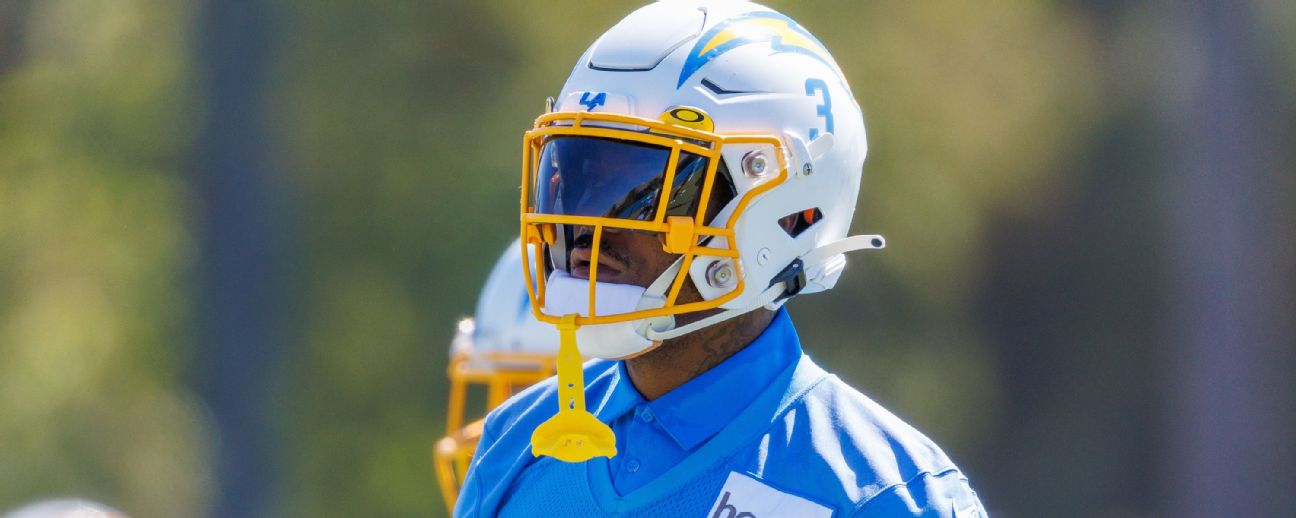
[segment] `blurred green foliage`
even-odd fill
[[[1140,371],[1155,363],[1149,351],[1153,272],[1157,259],[1138,250],[1156,235],[1155,212],[1142,201],[1156,190],[1155,134],[1138,100],[1149,94],[1139,58],[1111,57],[1111,40],[1138,50],[1158,22],[1149,10],[1021,0],[972,4],[834,1],[769,1],[815,33],[836,56],[865,112],[871,145],[854,231],[887,235],[887,251],[857,256],[837,289],[789,305],[810,355],[930,434],[969,472],[989,507],[1027,515],[1148,513],[1150,497],[1125,488],[1146,475],[1148,432],[1128,433],[1117,424],[1140,416],[1150,405]],[[294,221],[289,337],[272,421],[283,430],[277,513],[284,516],[438,516],[444,512],[431,467],[430,445],[444,430],[446,356],[455,321],[470,312],[490,266],[515,233],[520,138],[586,46],[639,2],[274,1],[269,92],[276,174],[291,192]],[[39,497],[73,493],[103,500],[138,516],[198,516],[210,509],[212,430],[184,375],[194,342],[194,203],[185,165],[203,114],[192,39],[201,22],[199,5],[183,0],[17,0],[0,4],[0,511]],[[1090,252],[1075,236],[1113,237],[1134,251]],[[1291,17],[1269,17],[1275,31],[1291,31]],[[1291,14],[1275,1],[1266,10]]]
[[[192,7],[180,2],[53,0],[5,4],[5,34],[0,67],[0,510],[26,500],[72,493],[110,501],[141,516],[184,516],[204,508],[210,496],[206,428],[201,411],[182,378],[189,350],[187,268],[192,256],[192,240],[186,229],[187,193],[182,166],[194,116],[186,41]]]

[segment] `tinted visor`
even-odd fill
[[[670,165],[671,150],[665,147],[635,142],[603,138],[575,136],[556,136],[545,140],[537,166],[534,189],[534,208],[540,214],[587,216],[634,220],[652,220],[657,216],[666,174]],[[681,151],[678,155],[664,216],[696,216],[706,176],[708,158]],[[732,192],[727,175],[720,174],[714,187]]]

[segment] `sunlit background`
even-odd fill
[[[0,513],[39,499],[72,496],[98,500],[138,517],[443,516],[429,449],[444,427],[447,350],[456,320],[470,313],[489,268],[515,233],[520,137],[587,45],[640,2],[552,1],[0,0]],[[997,516],[1287,516],[1296,504],[1296,45],[1296,4],[1285,0],[911,2],[769,1],[818,35],[840,62],[866,115],[871,145],[854,231],[887,235],[886,252],[856,256],[837,289],[789,304],[807,350],[817,360],[927,433],[967,472],[988,508]]]

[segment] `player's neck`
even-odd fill
[[[641,356],[624,361],[634,387],[649,401],[654,400],[695,378],[719,364],[751,343],[768,327],[776,313],[763,309],[753,311],[732,319],[665,342],[655,349]]]

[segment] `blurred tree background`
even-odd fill
[[[98,499],[141,517],[228,514],[231,483],[218,466],[243,463],[263,486],[247,514],[275,516],[441,516],[429,449],[444,427],[447,350],[457,319],[470,313],[489,268],[516,231],[519,138],[594,38],[640,2],[423,2],[393,1],[4,0],[0,5],[0,511],[34,499],[71,494]],[[1172,2],[1011,1],[986,4],[830,1],[768,1],[815,33],[836,56],[865,112],[871,145],[854,231],[886,234],[888,250],[856,257],[836,290],[789,304],[810,355],[933,437],[967,471],[990,510],[1006,516],[1147,516],[1165,513],[1168,381],[1162,367],[1172,359],[1175,285],[1167,193],[1182,181],[1175,148],[1176,78],[1204,74],[1192,23]],[[1257,55],[1269,175],[1271,242],[1284,292],[1295,293],[1292,168],[1296,107],[1296,10],[1286,1],[1240,3]],[[241,451],[211,386],[226,361],[247,373],[261,452]],[[248,294],[265,342],[227,343],[218,294],[250,284],[270,286]],[[224,153],[253,146],[251,186],[235,175],[218,188],[211,141],[238,134]],[[221,277],[220,256],[273,281]],[[1290,375],[1290,325],[1277,341],[1280,372]],[[248,99],[253,115],[226,117],[221,99]],[[240,188],[263,196],[248,205],[213,194]],[[1294,309],[1288,296],[1273,303],[1280,320]],[[252,226],[257,236],[212,235]]]
[[[192,6],[182,2],[104,2],[71,0],[0,2],[0,510],[8,510],[25,500],[72,493],[109,502],[143,516],[186,516],[205,508],[210,500],[208,423],[184,376],[192,339],[188,264],[194,259],[193,236],[188,227],[189,190],[182,172],[196,114],[192,108],[197,86],[191,80],[192,59],[187,38],[193,26]]]

